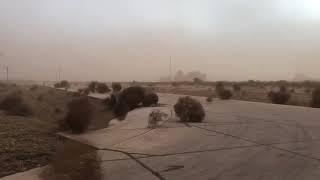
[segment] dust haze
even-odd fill
[[[0,5],[0,54],[1,80],[3,77],[4,67],[9,65],[11,78],[19,80],[57,80],[57,69],[61,68],[63,79],[82,81],[96,80],[107,81],[158,81],[161,77],[169,74],[169,59],[171,55],[173,72],[180,70],[185,72],[200,71],[207,74],[207,80],[246,80],[250,79],[263,80],[291,80],[297,72],[319,80],[320,30],[320,3],[316,0],[266,0],[256,1],[244,0],[240,1],[232,0],[197,0],[138,0],[134,1],[126,0],[117,1],[81,0],[62,1],[36,0],[21,1],[15,0],[1,0]]]

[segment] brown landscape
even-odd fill
[[[23,115],[10,114],[5,111],[1,111],[1,121],[0,126],[1,132],[0,141],[2,149],[0,157],[1,161],[6,163],[1,163],[0,176],[5,176],[11,174],[46,165],[51,162],[57,148],[57,143],[59,138],[57,133],[65,130],[61,128],[61,122],[65,117],[68,111],[67,104],[80,96],[79,92],[70,92],[66,90],[36,85],[22,85],[1,83],[0,90],[0,103],[4,98],[13,94],[22,97],[23,101],[30,109],[30,113]],[[140,86],[155,92],[207,97],[220,98],[216,87],[219,82],[211,83],[207,85],[192,82],[160,83],[135,83],[134,86]],[[275,83],[272,85],[263,85],[266,83],[251,83],[253,82],[241,83],[236,82],[234,83],[226,83],[224,88],[232,92],[232,97],[228,98],[237,100],[272,103],[267,94],[271,91],[279,91],[279,87]],[[311,106],[312,93],[317,86],[317,83],[305,83],[294,83],[288,84],[279,83],[283,86],[286,86],[291,97],[285,104],[287,105],[306,106]],[[99,99],[89,97],[90,103],[94,106],[93,119],[88,130],[95,130],[107,127],[109,122],[114,116],[110,108]],[[92,87],[91,83],[83,83],[82,87],[88,86],[88,88]],[[130,87],[131,83],[121,83],[124,85]],[[231,84],[238,84],[238,89]]]
[[[137,0],[67,0],[63,1],[45,0],[0,0],[0,180],[209,180],[320,180],[320,0],[216,0]]]
[[[33,114],[26,116],[20,116],[7,114],[5,111],[0,111],[0,127],[1,131],[0,136],[0,147],[4,147],[0,149],[0,161],[2,162],[0,166],[0,177],[34,168],[43,166],[48,164],[56,151],[56,146],[58,141],[57,132],[62,131],[59,128],[59,121],[64,118],[67,112],[67,105],[73,98],[77,98],[71,93],[51,88],[38,86],[24,86],[9,84],[1,84],[0,89],[0,101],[2,101],[8,94],[15,93],[22,97],[24,102],[31,108]],[[94,106],[94,117],[89,129],[100,129],[108,126],[108,121],[113,118],[112,113],[102,104],[100,100],[90,99],[90,103]]]

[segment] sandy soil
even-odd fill
[[[0,111],[0,177],[12,174],[30,169],[48,164],[56,150],[57,142],[58,144],[56,133],[59,131],[58,126],[58,121],[64,117],[67,111],[66,106],[73,98],[73,94],[44,87],[40,87],[34,90],[30,90],[30,87],[9,86],[11,87],[0,87],[0,102],[6,94],[15,91],[20,91],[24,99],[34,112],[34,115],[29,117],[23,117],[7,115],[4,111]],[[90,129],[100,129],[108,126],[108,122],[113,118],[111,112],[104,107],[100,100],[90,99],[90,101],[95,108],[95,115]]]

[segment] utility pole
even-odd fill
[[[7,65],[6,70],[6,79],[8,83],[9,80],[9,67]]]
[[[58,73],[58,81],[61,81],[61,66],[59,66]]]
[[[170,55],[170,61],[169,68],[170,78],[170,82],[172,82],[172,58]]]

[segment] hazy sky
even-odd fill
[[[208,74],[208,80],[238,80],[259,79],[263,80],[280,79],[291,79],[295,73],[300,72],[316,78],[320,77],[320,0],[314,0],[0,0],[0,66],[3,73],[2,67],[9,65],[12,78],[21,79],[55,80],[58,67],[61,66],[63,78],[70,80],[103,80],[107,81],[142,80],[158,80],[160,76],[167,75],[170,54],[172,57],[174,71],[181,70],[186,71],[199,70]]]

